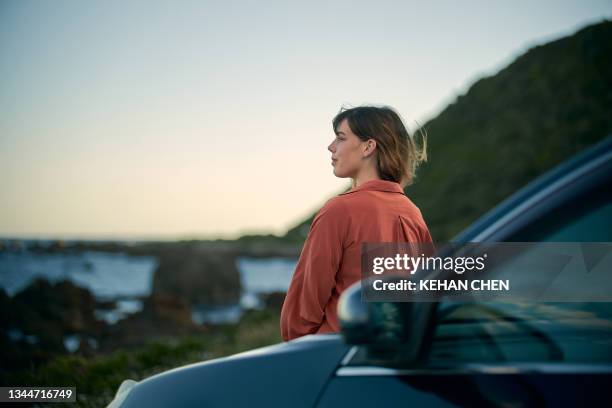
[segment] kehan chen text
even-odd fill
[[[399,281],[387,282],[380,279],[373,281],[373,289],[377,291],[470,291],[506,291],[510,290],[510,284],[509,280],[492,279],[486,280],[474,279],[476,280],[436,280],[432,279],[417,281],[411,281],[407,279],[403,279]]]

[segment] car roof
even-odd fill
[[[612,134],[598,143],[560,164],[534,180],[502,202],[477,220],[450,241],[460,243],[470,242],[501,218],[521,204],[541,191],[546,187],[562,179],[588,165],[598,158],[612,151]]]

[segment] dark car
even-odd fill
[[[531,406],[612,406],[609,387],[612,383],[612,304],[606,302],[507,304],[495,302],[459,302],[455,301],[390,303],[361,302],[360,283],[343,293],[339,307],[342,334],[308,336],[289,342],[171,370],[138,382],[124,382],[112,406],[128,407],[213,406],[319,407],[490,406],[526,407]],[[485,215],[456,238],[457,242],[612,242],[612,137],[602,142],[536,180]],[[380,324],[381,311],[392,310],[393,324]]]

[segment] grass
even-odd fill
[[[237,325],[217,326],[209,336],[195,336],[153,341],[136,350],[119,350],[110,354],[89,358],[78,356],[60,356],[41,367],[12,374],[2,382],[8,385],[21,386],[71,386],[77,388],[77,407],[104,407],[111,401],[117,389],[122,381],[129,378],[138,381],[171,368],[221,357],[256,348],[281,342],[279,330],[279,312],[265,310],[247,312]],[[54,406],[65,406],[65,404],[55,404]]]

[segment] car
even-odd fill
[[[529,406],[612,405],[608,387],[612,382],[612,304],[607,302],[508,303],[442,300],[435,302],[362,302],[361,284],[357,283],[343,293],[338,310],[342,328],[339,334],[310,335],[288,342],[174,369],[137,382],[125,381],[118,391],[111,407],[236,407],[240,406],[293,407],[384,407]],[[456,237],[453,242],[612,242],[612,136],[537,179],[493,209]],[[393,324],[380,324],[381,310],[393,310]]]

